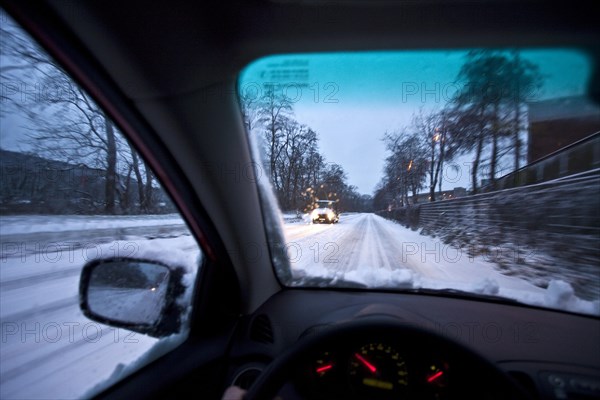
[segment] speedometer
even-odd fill
[[[350,355],[349,372],[351,383],[354,389],[370,398],[384,398],[404,392],[409,382],[408,371],[406,363],[399,353],[393,347],[381,342],[376,342],[365,345]]]

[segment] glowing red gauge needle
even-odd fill
[[[427,378],[427,382],[430,383],[432,382],[443,375],[443,371],[439,371]]]
[[[333,364],[328,364],[317,368],[316,371],[318,373],[324,372],[332,368],[333,366]]]
[[[369,362],[358,353],[354,353],[355,357],[373,373],[375,373],[377,369],[376,368],[376,367]]]

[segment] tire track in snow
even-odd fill
[[[367,232],[367,228],[368,220],[363,216],[354,219],[358,220],[352,224],[350,228],[346,230],[345,234],[339,238],[336,242],[340,256],[336,263],[332,263],[329,268],[335,271],[336,276],[342,276],[349,271],[356,268],[356,260],[360,257],[361,251],[361,244],[364,243]]]
[[[305,228],[286,227],[286,235],[288,247],[295,249],[298,256],[291,259],[292,267],[297,270],[308,270],[321,269],[329,275],[335,276],[342,275],[352,264],[352,259],[358,255],[358,245],[364,237],[365,233],[364,226],[366,222],[364,215],[342,215],[341,222],[324,227],[320,225],[306,225]]]
[[[330,225],[325,229],[311,225],[301,229],[294,228],[290,236],[286,230],[286,236],[296,238],[294,244],[300,246],[303,257],[292,265],[294,269],[310,276],[325,276],[361,282],[371,286],[381,286],[411,284],[413,278],[421,275],[418,270],[404,261],[402,239],[388,230],[386,225],[387,221],[373,214],[358,214],[345,217],[336,225]],[[317,257],[316,248],[322,250],[330,250],[328,256]],[[335,252],[331,252],[331,246],[335,246]]]

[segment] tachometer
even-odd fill
[[[443,388],[447,386],[448,382],[448,372],[447,374],[448,366],[448,362],[441,362],[432,363],[429,367],[425,377],[427,384],[434,387]]]
[[[397,351],[392,347],[386,344],[379,342],[367,344],[350,355],[349,374],[352,386],[361,393],[371,398],[385,398],[389,396],[404,392],[409,382],[407,365],[405,361]]]
[[[305,375],[308,379],[300,383],[299,391],[304,393],[305,398],[326,399],[334,398],[339,391],[344,388],[345,381],[342,378],[346,370],[340,366],[336,353],[332,351],[321,351],[312,362],[309,373]]]
[[[323,378],[330,375],[334,372],[334,368],[336,365],[335,357],[334,359],[329,351],[324,351],[317,359],[314,366],[314,372],[318,378]]]

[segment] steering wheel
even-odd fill
[[[323,329],[313,330],[303,336],[290,348],[273,361],[257,379],[247,393],[243,400],[258,400],[273,399],[284,384],[290,380],[301,367],[314,363],[314,355],[323,349],[334,349],[368,342],[385,340],[400,343],[411,352],[418,355],[420,351],[430,354],[443,354],[451,360],[453,373],[447,398],[516,399],[531,400],[532,398],[515,380],[495,365],[461,344],[436,332],[387,317],[365,317],[353,321],[330,325]]]

